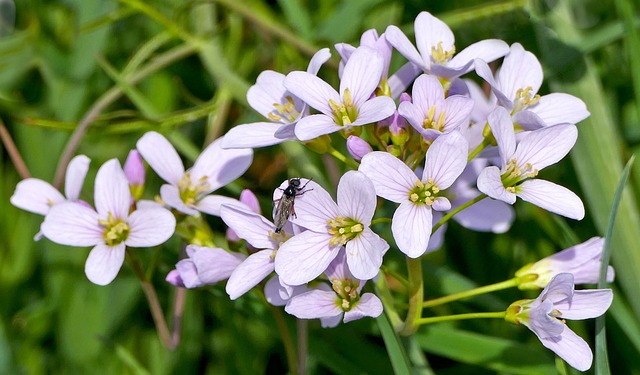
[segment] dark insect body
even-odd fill
[[[295,213],[294,205],[296,197],[304,194],[304,193],[314,189],[304,190],[310,180],[308,180],[302,187],[300,178],[292,178],[288,180],[288,185],[283,191],[281,198],[275,201],[277,206],[273,216],[276,234],[280,232],[290,216],[297,217]]]

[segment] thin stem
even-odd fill
[[[297,319],[297,325],[298,359],[298,374],[306,374],[306,362],[308,350],[308,320],[304,319]]]
[[[25,179],[31,177],[31,175],[26,165],[9,132],[5,126],[4,122],[0,118],[0,138],[15,167],[21,178]]]
[[[271,310],[274,317],[275,321],[283,343],[287,360],[287,364],[290,371],[291,375],[298,375],[297,369],[298,363],[297,352],[288,327],[285,320],[282,310],[278,307],[268,304]]]
[[[487,197],[486,194],[480,194],[480,195],[466,202],[460,206],[451,211],[441,218],[441,220],[432,228],[432,233],[434,233],[444,224],[456,214],[461,211],[465,209]]]
[[[181,340],[181,336],[182,320],[184,313],[184,308],[186,300],[186,288],[177,287],[174,298],[173,320],[172,345],[178,346]]]
[[[330,146],[329,147],[329,153],[335,158],[351,167],[355,170],[359,169],[359,164],[353,160],[349,158],[348,158],[343,154],[334,148]]]
[[[474,296],[484,294],[517,286],[517,277],[512,279],[488,285],[465,291],[434,299],[426,301],[422,304],[422,308],[431,307]]]
[[[474,159],[487,145],[484,141],[476,147],[468,156],[468,161],[470,161]]]
[[[416,332],[418,326],[417,321],[421,318],[424,291],[422,267],[421,259],[419,258],[414,259],[410,258],[407,258],[408,277],[409,287],[408,291],[409,297],[409,305],[406,318],[400,334],[407,336]]]
[[[421,318],[416,321],[416,325],[422,325],[440,322],[460,320],[477,319],[491,318],[495,318],[504,319],[507,311],[503,311],[499,312],[470,313],[453,315],[422,318]]]

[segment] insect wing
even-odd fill
[[[292,211],[295,196],[289,196],[284,193],[279,200],[276,207],[274,214],[274,223],[276,228],[276,232],[279,232],[286,223]]]

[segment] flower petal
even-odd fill
[[[393,115],[396,109],[395,103],[392,98],[385,96],[379,96],[364,102],[358,109],[358,118],[350,125],[353,126],[364,125],[383,120]]]
[[[392,221],[392,233],[398,249],[411,258],[417,258],[424,254],[427,250],[432,228],[432,209],[427,205],[417,205],[408,201],[400,204],[394,213]]]
[[[535,94],[540,87],[543,79],[543,74],[542,67],[536,56],[530,52],[525,50],[520,43],[514,43],[511,47],[509,52],[506,56],[497,77],[498,86],[503,94],[512,101],[516,98],[516,94],[519,89],[531,88],[531,94]]]
[[[463,171],[467,164],[468,148],[468,144],[465,138],[457,130],[439,137],[433,142],[426,154],[425,170],[422,181],[426,183],[430,179],[434,181],[439,189],[443,190],[451,186],[453,183]]]
[[[413,62],[409,62],[404,65],[389,78],[387,82],[391,93],[391,98],[397,99],[410,85],[419,74],[422,73],[422,69],[418,66],[412,63]]]
[[[447,63],[447,67],[460,67],[464,66],[469,62],[477,58],[489,63],[509,53],[509,45],[504,41],[497,39],[487,39],[476,42],[470,45],[459,52]],[[472,69],[473,65],[467,70],[463,70],[461,75],[467,73]]]
[[[384,253],[389,249],[388,243],[369,228],[368,227],[356,238],[348,242],[345,247],[348,266],[353,276],[360,280],[368,280],[374,278],[379,272],[382,262]]]
[[[477,231],[499,233],[505,233],[511,226],[515,218],[515,211],[511,206],[502,201],[490,199],[484,199],[458,213],[452,218],[465,228]],[[454,207],[459,206],[459,203],[454,203]]]
[[[49,183],[39,179],[33,178],[28,178],[19,182],[16,186],[15,192],[10,199],[10,203],[16,207],[24,210],[42,215],[46,215],[54,204],[64,202],[65,198],[62,194]]]
[[[132,200],[128,181],[117,159],[111,159],[103,164],[97,172],[94,189],[95,190],[94,201],[97,211],[101,219],[107,219],[109,212],[117,219],[126,219],[128,215],[130,205]]]
[[[294,217],[294,223],[303,227],[314,231],[327,233],[328,227],[327,220],[334,219],[341,214],[337,205],[325,189],[315,182],[305,179],[301,179],[301,187],[305,186],[303,191],[298,192],[294,200],[294,210],[296,214]],[[281,199],[282,191],[278,189],[274,194],[274,200]]]
[[[200,212],[191,206],[185,205],[180,195],[180,192],[177,187],[173,185],[166,184],[161,186],[160,190],[160,194],[161,198],[166,205],[188,215],[196,215]]]
[[[400,160],[387,152],[375,151],[364,156],[358,170],[366,175],[373,183],[377,195],[385,199],[398,203],[407,202],[409,197],[409,192],[415,185],[419,179],[411,169]]]
[[[141,209],[133,211],[126,221],[130,228],[130,232],[125,242],[128,247],[149,247],[158,245],[165,242],[173,235],[176,225],[176,221],[174,216],[169,210],[162,208],[150,208],[146,209]]]
[[[500,170],[493,165],[482,170],[477,180],[477,186],[480,191],[490,197],[510,204],[516,203],[516,195],[506,190],[500,178]]]
[[[422,74],[415,80],[412,91],[412,102],[420,111],[422,116],[419,120],[421,124],[426,117],[431,107],[438,105],[444,101],[444,90],[441,83],[435,76],[424,74]],[[403,116],[402,112],[399,113]]]
[[[286,89],[284,86],[285,75],[281,73],[270,70],[265,70],[259,74],[254,85],[249,88],[246,95],[247,101],[252,108],[266,118],[269,118],[269,114],[275,111],[274,103],[282,104],[284,97],[286,94]]]
[[[327,62],[331,57],[330,48],[322,48],[315,53],[312,57],[308,65],[307,72],[311,74],[316,75],[323,64]]]
[[[167,182],[177,186],[184,174],[184,167],[180,158],[175,149],[165,137],[156,132],[146,132],[143,136],[136,144],[136,148],[145,160],[158,175]]]
[[[422,11],[416,18],[414,24],[414,28],[417,48],[423,60],[428,66],[431,61],[433,48],[438,49],[439,47],[444,51],[449,51],[454,50],[454,43],[455,41],[453,33],[448,25],[428,12]]]
[[[375,189],[372,182],[364,173],[357,171],[349,171],[341,177],[337,190],[337,204],[344,216],[356,219],[367,227],[371,224],[371,220],[375,211],[377,200]]]
[[[300,285],[309,282],[324,272],[333,259],[337,256],[338,252],[342,246],[330,246],[329,242],[332,236],[327,233],[318,233],[311,231],[307,231],[293,237],[282,244],[276,255],[275,262],[275,270],[282,281],[290,285]]]
[[[234,198],[218,195],[212,194],[202,198],[196,202],[196,208],[198,211],[206,213],[210,215],[217,216],[221,216],[221,209],[222,205],[233,206],[243,208],[248,208],[245,204]]]
[[[513,157],[517,160],[518,166],[524,167],[525,163],[530,163],[534,169],[540,170],[548,166],[556,163],[567,155],[577,140],[577,127],[572,124],[563,124],[543,128],[527,133],[520,142]]]
[[[547,348],[551,350],[565,361],[571,366],[580,371],[586,371],[591,367],[593,359],[593,355],[590,348],[587,343],[570,329],[567,326],[562,332],[561,336],[557,337],[540,338],[542,344]]]
[[[487,121],[497,143],[503,169],[506,167],[516,150],[516,138],[513,123],[507,110],[502,107],[496,107],[488,116]]]
[[[229,295],[232,301],[243,295],[263,280],[274,271],[274,250],[262,250],[253,254],[248,257],[233,270],[226,285],[226,291]]]
[[[227,226],[233,230],[240,238],[244,239],[255,248],[262,249],[275,249],[277,245],[269,234],[275,231],[275,225],[258,214],[239,207],[224,205],[221,210],[220,216]]]
[[[491,86],[493,94],[495,95],[500,105],[510,110],[513,108],[513,102],[514,98],[509,97],[503,92],[498,83],[494,78],[493,72],[489,66],[486,62],[480,59],[475,59],[474,63],[476,74],[487,82]]]
[[[93,246],[104,241],[103,237],[104,229],[98,224],[98,215],[94,210],[79,203],[71,202],[63,202],[52,207],[41,226],[41,230],[46,237],[52,241],[60,244],[72,246]]]
[[[288,313],[295,316],[300,319],[310,319],[334,317],[334,316],[342,314],[342,309],[337,305],[335,292],[314,289],[293,297],[287,304],[284,310]]]
[[[590,290],[576,290],[570,300],[566,300],[554,303],[554,307],[563,314],[559,317],[563,319],[578,320],[587,319],[599,317],[605,313],[611,305],[613,298],[613,293],[611,289],[592,289]]]
[[[326,115],[331,116],[332,112],[328,101],[332,100],[336,103],[342,103],[341,97],[337,91],[326,82],[314,75],[306,72],[295,71],[288,74],[285,80],[285,87],[293,94],[312,107]]]
[[[382,55],[375,50],[365,46],[360,46],[351,55],[344,68],[340,84],[340,95],[344,100],[345,90],[348,89],[352,98],[354,107],[359,108],[366,101],[370,98],[372,93],[379,86],[384,63]]]
[[[65,180],[65,194],[68,200],[78,200],[87,173],[89,168],[90,160],[86,155],[78,155],[70,161],[66,171]]]
[[[295,134],[298,139],[302,141],[310,140],[318,137],[322,135],[329,134],[345,129],[345,127],[338,125],[332,117],[322,114],[315,114],[317,115],[304,116],[296,125],[295,130]]]
[[[230,148],[253,148],[269,146],[284,142],[291,139],[277,137],[275,134],[283,125],[279,123],[261,122],[253,123],[237,125],[230,129],[225,135],[221,147],[225,149]]]
[[[574,193],[566,188],[548,181],[537,179],[533,179],[524,182],[518,187],[516,195],[522,199],[540,207],[546,210],[563,216],[577,220],[583,220],[585,213],[584,206],[580,198]]]
[[[206,177],[209,187],[206,192],[211,192],[230,183],[242,175],[248,168],[251,164],[253,159],[253,150],[248,148],[244,149],[222,149],[221,145],[225,137],[218,139],[204,149],[195,162],[193,166],[189,171],[193,182],[194,182]]]
[[[467,97],[460,95],[452,95],[445,99],[441,110],[445,113],[445,120],[443,132],[447,133],[460,128],[468,128],[470,115],[474,107],[474,101]]]
[[[196,288],[204,285],[204,283],[199,279],[196,267],[192,259],[187,258],[181,260],[176,263],[176,272],[178,273],[180,281],[181,281],[185,288]]]
[[[359,319],[363,317],[377,317],[381,315],[383,311],[383,307],[380,299],[375,295],[371,293],[364,293],[361,297],[357,304],[349,311],[345,312],[344,323]]]
[[[586,104],[580,99],[572,95],[563,93],[552,93],[541,97],[537,104],[529,108],[533,112],[537,114],[544,122],[548,126],[564,123],[568,123],[575,124],[587,118],[590,114],[586,107]]]
[[[384,33],[389,43],[403,56],[422,71],[428,68],[429,59],[426,64],[422,57],[416,48],[402,31],[396,25],[389,25]]]
[[[245,259],[244,254],[232,253],[220,248],[213,248],[201,246],[189,245],[192,249],[190,257],[196,268],[199,280],[204,284],[214,284],[225,279],[229,278],[232,273]]]
[[[92,249],[85,263],[85,273],[88,279],[93,283],[99,285],[106,285],[112,282],[119,272],[124,262],[126,245],[124,243],[111,247],[101,242]]]

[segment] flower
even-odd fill
[[[417,258],[426,252],[431,234],[432,224],[432,208],[438,211],[445,211],[451,208],[450,201],[440,193],[450,186],[463,171],[467,161],[467,142],[459,132],[455,131],[438,137],[432,144],[426,154],[425,168],[421,179],[406,165],[400,160],[388,153],[378,151],[367,154],[362,160],[359,170],[371,179],[375,187],[376,195],[396,203],[400,203],[393,216],[392,223],[392,234],[400,251],[412,258]]]
[[[585,216],[584,207],[580,198],[568,189],[545,180],[535,179],[540,170],[559,161],[568,153],[575,143],[577,138],[577,128],[572,124],[561,124],[532,131],[523,136],[520,142],[516,147],[516,138],[512,122],[505,108],[497,107],[488,117],[489,125],[498,145],[498,149],[502,163],[501,169],[495,166],[489,166],[482,170],[478,177],[477,184],[478,189],[490,197],[511,204],[515,203],[516,196],[551,212],[567,217],[580,220]]]
[[[119,163],[115,158],[103,164],[98,171],[95,182],[94,198],[96,209],[74,202],[67,202],[54,205],[46,216],[41,228],[45,236],[52,241],[60,244],[72,246],[93,246],[85,265],[85,272],[90,281],[99,285],[109,284],[117,275],[124,261],[126,247],[149,247],[158,245],[166,241],[174,233],[176,222],[174,216],[165,208],[153,208],[139,209],[129,213],[131,198],[128,181]]]
[[[80,200],[80,195],[85,178],[89,168],[90,160],[86,155],[78,155],[69,162],[66,172],[65,179],[65,197],[55,188],[47,182],[36,178],[28,178],[19,182],[14,193],[9,200],[11,204],[23,210],[45,216],[54,205],[67,201],[74,202]],[[42,233],[35,234],[35,240],[41,239]]]
[[[239,204],[237,200],[222,196],[209,194],[239,177],[247,170],[252,161],[253,153],[252,149],[221,149],[222,138],[217,140],[205,148],[196,160],[192,168],[185,172],[183,164],[176,151],[166,138],[156,132],[147,132],[137,143],[137,149],[154,171],[163,179],[169,183],[162,186],[160,191],[162,200],[169,206],[187,215],[197,215],[199,211],[213,215],[218,216],[221,204]]]
[[[363,139],[359,137],[354,135],[350,135],[347,139],[346,144],[347,149],[349,153],[353,158],[354,160],[359,161],[361,160],[363,156],[372,151],[372,149],[368,142]]]
[[[299,120],[295,129],[295,134],[298,139],[305,141],[327,134],[350,128],[376,122],[390,116],[395,111],[395,103],[389,96],[383,96],[371,97],[378,86],[383,69],[383,57],[376,51],[368,47],[363,46],[356,49],[351,55],[345,66],[341,80],[339,93],[328,84],[316,76],[307,72],[292,72],[288,74],[284,84],[287,89],[310,106],[322,113],[308,116]]]
[[[281,245],[275,257],[275,271],[287,285],[300,285],[312,280],[324,272],[334,258],[345,247],[347,263],[354,276],[362,280],[371,279],[378,274],[384,254],[390,246],[369,228],[376,206],[376,194],[372,183],[364,174],[357,171],[349,171],[341,177],[337,190],[337,205],[321,186],[311,180],[308,184],[307,192],[294,203],[297,215],[296,224],[308,229],[308,230],[294,236]]]
[[[371,293],[360,294],[366,281],[355,278],[349,270],[344,253],[340,252],[336,258],[330,264],[325,273],[331,284],[331,290],[323,283],[321,287],[293,296],[286,304],[285,311],[301,319],[321,319],[322,327],[334,327],[342,320],[346,323],[366,316],[377,317],[383,312],[383,307],[379,298]]]
[[[490,85],[499,105],[507,109],[513,117],[513,121],[526,130],[532,130],[542,127],[566,123],[575,124],[587,118],[590,114],[584,102],[577,97],[564,93],[554,93],[542,96],[537,94],[543,79],[543,71],[538,59],[530,52],[525,50],[520,43],[514,43],[510,48],[509,54],[505,58],[501,67],[495,79],[491,70],[486,61],[476,60],[475,65],[476,73]]]
[[[252,211],[261,214],[261,210],[259,204],[258,199],[252,191],[248,189],[244,189],[241,193],[239,199],[240,203],[244,204]],[[226,234],[225,235],[228,241],[233,242],[237,242],[241,239],[237,235],[231,228],[227,228]]]
[[[566,273],[560,273],[553,278],[542,292],[538,298],[518,301],[512,304],[507,310],[505,320],[517,324],[522,324],[534,332],[544,346],[553,351],[570,365],[581,371],[585,371],[591,367],[593,356],[588,344],[571,330],[565,323],[565,319],[578,320],[593,318],[603,315],[612,303],[613,294],[611,289],[580,290],[574,290],[574,278],[572,274]]]
[[[166,280],[170,283],[176,286],[191,288],[214,284],[220,281],[227,279],[235,268],[246,258],[243,254],[229,252],[223,249],[192,245],[188,245],[186,249],[188,257],[179,261],[176,265],[176,269],[171,271],[167,276]]]
[[[142,158],[136,149],[130,151],[123,167],[124,172],[129,182],[131,193],[132,191],[132,197],[134,201],[138,200],[143,194],[146,175]]]
[[[308,114],[308,109],[304,103],[284,87],[285,75],[269,70],[261,72],[255,84],[247,91],[247,100],[249,105],[270,121],[237,125],[230,129],[224,137],[221,148],[251,148],[268,146],[296,139],[294,131],[297,121]],[[306,72],[315,76],[321,67],[331,56],[328,47],[318,51],[312,58]]]
[[[554,276],[560,273],[569,273],[573,274],[575,284],[597,283],[598,282],[604,243],[604,239],[600,237],[593,237],[587,241],[575,246],[568,248],[548,257],[527,265],[518,270],[515,275],[519,280],[518,288],[523,289],[529,289],[544,288]],[[612,282],[614,278],[614,268],[608,265],[607,281]]]

